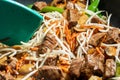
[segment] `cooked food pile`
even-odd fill
[[[50,4],[46,4],[48,3],[42,1],[36,2],[33,4],[32,9],[33,9],[39,12],[44,18],[44,20],[42,24],[39,28],[34,34],[30,41],[26,43],[21,41],[21,45],[8,46],[4,44],[3,45],[1,41],[0,48],[0,80],[106,80],[110,79],[115,80],[120,80],[120,54],[119,56],[120,50],[120,29],[115,27],[110,26],[110,19],[111,15],[109,16],[105,16],[100,13],[105,12],[103,11],[99,11],[98,8],[99,0],[91,0],[91,2],[89,2],[85,0],[53,0]]]

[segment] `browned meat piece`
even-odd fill
[[[86,63],[84,67],[82,67],[81,72],[81,74],[79,78],[77,79],[80,80],[88,80],[93,74],[93,67],[89,66],[88,66]]]
[[[66,5],[66,9],[76,9],[78,8],[76,7],[83,8],[85,8],[86,2],[86,0],[73,0],[75,1],[69,0]],[[77,7],[76,6],[77,3]]]
[[[66,1],[68,0],[53,0],[51,4],[51,6],[55,6],[61,8],[65,8],[66,4]]]
[[[48,57],[44,64],[45,65],[54,66],[58,65],[57,64],[58,57],[54,56],[52,57]]]
[[[97,33],[93,35],[90,39],[89,44],[93,45],[94,46],[98,46],[101,42],[103,38],[106,34],[107,33]]]
[[[69,72],[70,70],[70,75],[73,77],[77,77],[77,79],[80,75],[80,71],[83,66],[84,66],[85,62],[84,58],[76,58],[78,59],[73,59],[71,64],[70,67]]]
[[[104,72],[104,62],[105,58],[104,55],[96,52],[92,53],[94,54],[88,54],[86,58],[87,58],[87,66],[93,68],[92,72],[94,72],[92,73],[98,76],[102,76]]]
[[[67,18],[69,22],[69,28],[74,27],[77,23],[81,15],[78,10],[74,9],[69,9],[67,14]]]
[[[85,55],[85,59],[84,57],[76,59],[73,59],[71,64],[70,67],[69,71],[70,73],[71,78],[79,80],[79,79],[82,80],[88,80],[92,75],[101,76],[99,77],[103,76],[104,72],[104,62],[105,58],[103,54],[97,53],[97,51],[94,51],[93,53]]]
[[[0,65],[0,71],[6,70],[6,65]]]
[[[104,76],[105,78],[109,78],[115,76],[116,68],[116,64],[114,60],[112,59],[107,59],[105,65],[105,71]]]
[[[39,50],[37,51],[41,54],[42,54],[46,53],[48,49],[51,50],[53,50],[57,45],[58,44],[56,39],[55,38],[52,34],[48,33],[45,38],[43,42],[40,46]]]
[[[35,76],[36,80],[43,80],[41,79],[46,80],[62,80],[63,78],[63,72],[60,70],[61,69],[55,66],[43,66],[43,68],[42,66],[36,74],[38,75]]]
[[[83,80],[87,80],[93,75],[102,76],[104,72],[104,58],[105,60],[104,55],[98,53],[94,53],[92,54],[87,54],[85,57],[86,62],[85,63],[85,67],[84,65],[81,69],[81,74],[79,78]]]
[[[120,41],[120,32],[118,28],[112,28],[114,29],[110,29],[107,34],[107,39],[106,37],[105,43],[113,44],[114,43],[119,43]]]
[[[13,76],[8,72],[2,71],[4,72],[0,72],[0,77],[2,77],[2,79],[0,79],[1,80],[15,80],[14,76]]]
[[[106,24],[106,22],[96,16],[92,18],[91,22],[94,23]]]
[[[72,79],[73,80],[88,80],[90,76],[91,77],[93,73],[93,67],[89,66],[86,62],[85,58],[79,58],[77,59],[73,59],[71,65],[70,66],[69,73],[70,71],[70,75]]]
[[[67,1],[65,0],[53,0],[51,4],[53,6],[57,6],[59,4],[63,3],[63,4]]]
[[[81,15],[78,10],[74,9],[69,9],[68,13],[69,11],[68,15],[70,16],[68,18],[69,22],[74,22],[78,21]]]
[[[43,8],[48,5],[47,4],[46,2],[38,1],[40,2],[35,2],[32,7],[32,9],[34,9],[38,11],[42,10],[42,8]]]
[[[69,28],[70,28],[74,27],[78,22],[79,18],[80,20],[81,14],[78,10],[74,9],[67,9],[63,12],[63,16],[68,20],[69,26],[68,24]]]

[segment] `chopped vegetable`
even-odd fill
[[[28,8],[32,8],[33,4],[29,4],[31,5],[27,5]]]
[[[120,63],[119,62],[115,63],[117,64],[116,71],[116,77],[120,77]]]
[[[91,0],[92,3],[88,6],[88,9],[94,12],[97,10],[100,0],[93,0],[95,1]]]
[[[64,9],[51,6],[47,6],[43,8],[40,12],[44,13],[47,12],[57,11],[61,13],[63,13]]]

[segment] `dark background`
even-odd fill
[[[48,3],[52,1],[53,0],[14,0],[17,1],[21,3],[26,5],[31,4],[37,1],[46,1]]]
[[[100,10],[104,10],[108,11],[109,14],[112,13],[111,24],[116,27],[120,27],[120,0],[100,0],[99,10],[100,8]],[[48,2],[48,3],[52,1],[53,0],[15,0],[25,5],[31,4],[35,2],[36,1],[44,1]]]
[[[111,12],[112,13],[111,24],[116,27],[120,27],[120,0],[101,0],[100,2],[99,9],[108,11],[110,15]]]

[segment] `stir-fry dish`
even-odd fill
[[[50,4],[47,3],[43,1],[39,1],[34,3],[31,8],[39,12],[44,18],[44,19],[38,30],[34,33],[33,37],[27,42],[22,42],[21,40],[21,45],[17,45],[11,46],[6,45],[1,42],[0,47],[0,80],[120,80],[120,54],[119,56],[120,50],[120,29],[115,27],[111,27],[110,21],[111,15],[108,15],[107,13],[98,9],[98,5],[100,1],[101,0],[91,0],[90,2],[86,0],[53,0]],[[106,15],[101,14],[106,13]]]

